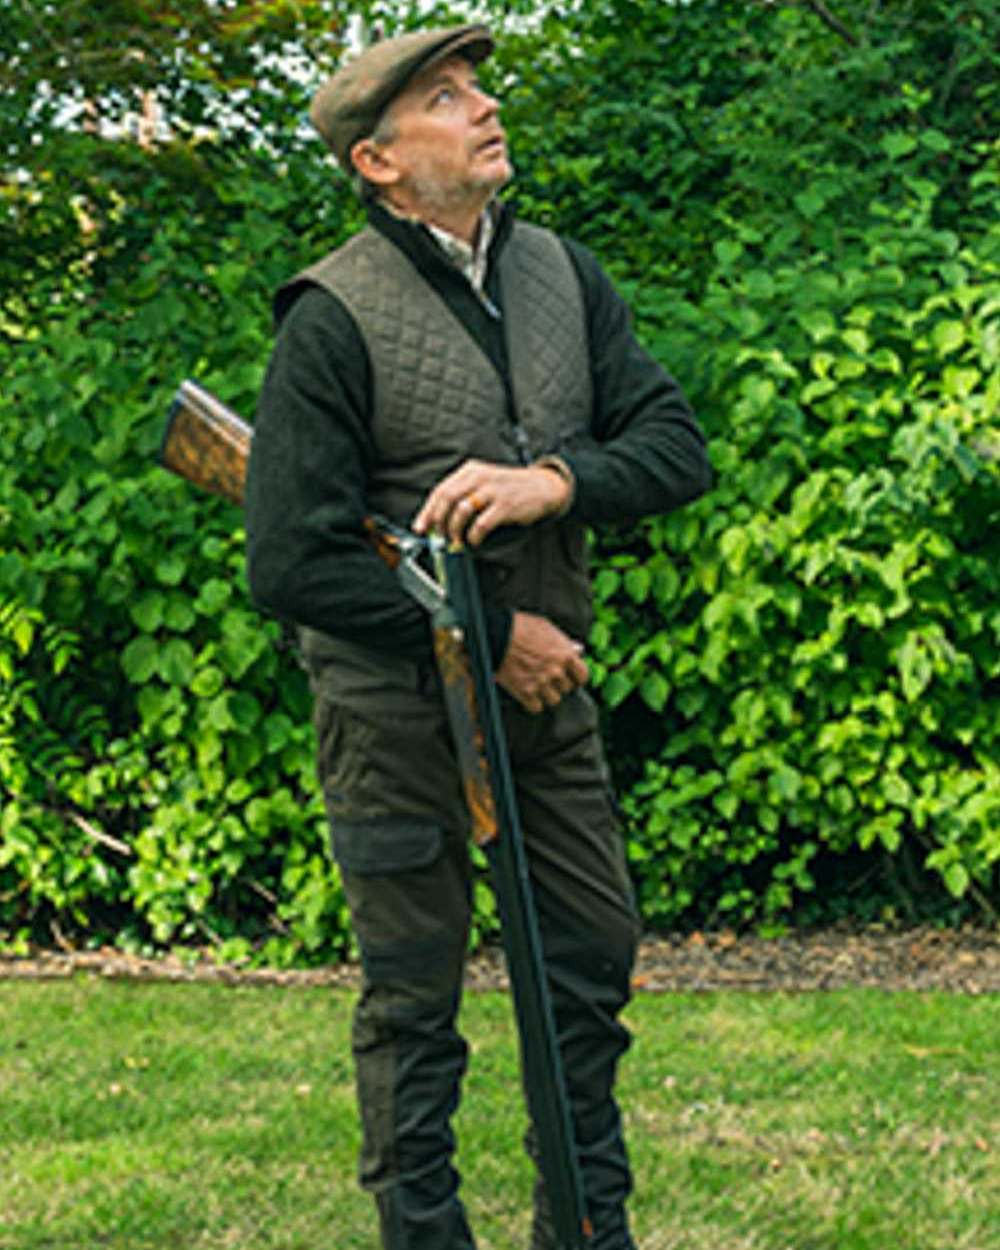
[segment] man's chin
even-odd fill
[[[509,159],[505,157],[493,163],[495,168],[483,173],[480,184],[483,189],[497,192],[510,182],[513,177],[514,171]]]

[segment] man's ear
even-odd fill
[[[389,187],[398,180],[398,173],[393,163],[375,141],[369,137],[358,141],[350,150],[350,159],[355,169],[367,182],[380,187]]]

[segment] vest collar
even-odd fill
[[[368,217],[370,225],[396,245],[425,276],[459,274],[463,269],[447,254],[426,225],[414,219],[401,217],[376,201],[368,205]],[[483,286],[488,286],[493,268],[510,235],[515,215],[511,205],[495,200],[491,206],[493,234],[488,244]]]

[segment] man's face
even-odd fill
[[[473,64],[458,55],[441,61],[416,76],[393,102],[387,117],[392,138],[379,146],[394,169],[393,198],[412,211],[433,213],[435,209],[486,202],[513,174],[495,100],[480,89]]]

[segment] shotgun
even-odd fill
[[[402,585],[430,614],[435,655],[474,839],[487,856],[496,897],[518,1028],[526,1096],[537,1136],[539,1166],[546,1185],[559,1250],[586,1250],[593,1231],[586,1207],[566,1085],[544,965],[537,918],[473,558],[466,548],[447,545],[436,537],[423,538],[378,517],[368,517],[364,524],[375,551],[397,574]],[[160,465],[204,489],[241,506],[253,429],[220,400],[195,382],[187,379],[176,393],[159,453]]]

